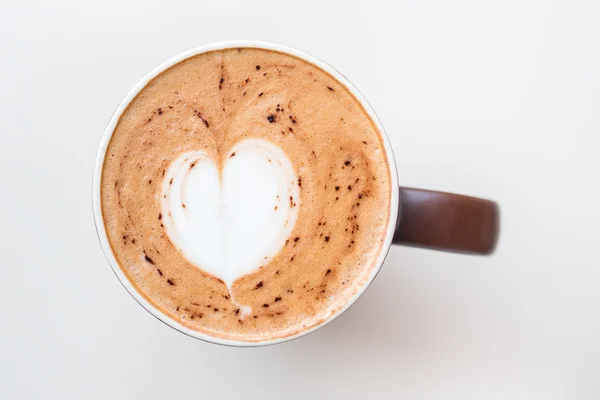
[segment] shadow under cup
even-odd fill
[[[253,41],[230,41],[210,44],[193,49],[176,56],[158,67],[140,81],[125,97],[113,115],[104,133],[96,160],[93,179],[93,211],[98,236],[105,255],[117,277],[134,299],[159,320],[184,334],[212,343],[236,346],[259,346],[285,342],[305,335],[327,324],[340,315],[358,299],[374,279],[381,267],[392,244],[415,246],[447,251],[486,255],[494,252],[499,230],[499,210],[497,204],[491,201],[467,196],[410,188],[400,187],[391,145],[383,127],[376,114],[364,97],[343,75],[320,59],[290,47],[272,43]],[[287,337],[270,339],[258,342],[248,342],[219,338],[185,327],[161,312],[140,294],[121,270],[110,245],[101,210],[101,177],[106,150],[119,119],[129,104],[152,79],[170,67],[190,57],[207,52],[232,48],[257,48],[285,53],[307,61],[328,73],[344,86],[358,100],[381,134],[388,162],[391,185],[391,202],[389,221],[384,241],[376,263],[365,282],[342,308],[319,324],[310,328]]]

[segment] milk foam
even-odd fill
[[[191,151],[182,154],[171,163],[164,177],[161,196],[162,222],[169,238],[176,248],[192,263],[202,270],[222,280],[230,290],[235,280],[258,269],[278,253],[289,237],[297,220],[300,201],[298,182],[292,163],[278,146],[264,139],[248,139],[238,143],[227,152],[221,169],[212,158],[202,151]],[[242,307],[242,316],[250,311]]]

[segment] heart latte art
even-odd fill
[[[239,143],[232,148],[225,159],[222,168],[207,154],[201,151],[192,151],[181,154],[170,166],[163,181],[162,218],[165,229],[170,239],[189,261],[204,271],[220,279],[230,288],[235,280],[254,271],[271,260],[279,251],[292,232],[297,218],[300,199],[296,176],[292,164],[281,149],[268,141],[260,139],[249,139]]]
[[[285,53],[255,48],[234,48],[200,54],[182,61],[158,74],[138,93],[121,114],[107,146],[101,178],[101,206],[105,230],[118,265],[137,293],[167,318],[188,329],[222,339],[255,342],[293,336],[325,322],[347,305],[372,277],[388,230],[391,199],[391,175],[382,136],[362,105],[343,84],[313,64]]]

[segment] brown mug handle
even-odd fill
[[[493,253],[496,246],[499,230],[499,207],[495,202],[478,198],[455,194],[411,188],[400,187],[400,194],[398,220],[392,243],[397,244],[448,251],[485,255]]]

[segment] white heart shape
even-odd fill
[[[222,280],[230,288],[235,280],[258,269],[278,253],[293,230],[298,214],[300,198],[296,175],[291,162],[280,148],[272,143],[261,139],[247,139],[235,145],[229,153],[221,174],[217,165],[207,154],[201,151],[186,152],[173,161],[165,175],[161,200],[162,222],[171,241],[188,260],[204,271]]]

